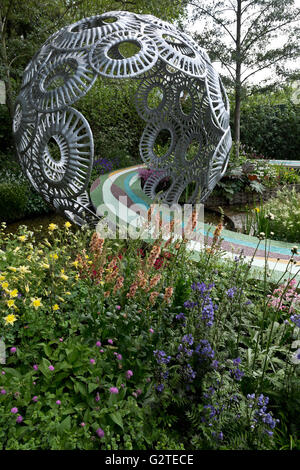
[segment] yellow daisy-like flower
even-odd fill
[[[60,305],[56,304],[52,307],[53,311],[55,311],[59,310],[59,306]]]
[[[77,268],[79,263],[77,260],[73,262],[72,261],[72,265]]]
[[[16,308],[15,301],[12,299],[10,299],[6,301],[7,304],[9,308]]]
[[[14,314],[10,314],[5,317],[4,318],[6,324],[11,324],[12,326],[14,322],[18,320],[17,319],[15,315]]]
[[[65,226],[67,229],[71,227],[72,224],[71,223],[67,221],[65,224]]]
[[[36,309],[42,306],[41,299],[39,298],[31,298],[31,305]]]
[[[2,283],[2,287],[6,292],[7,290],[9,285],[8,282],[4,282]]]
[[[22,236],[18,236],[18,238],[22,243],[26,241],[27,237],[26,235],[20,235]]]
[[[49,231],[53,231],[59,227],[55,224],[53,223],[51,223],[50,225],[49,223],[48,229]]]
[[[17,297],[18,293],[18,291],[19,290],[15,289],[11,291],[9,291],[9,294],[10,298],[14,298]]]

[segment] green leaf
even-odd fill
[[[114,422],[123,429],[123,423],[121,415],[119,412],[114,412],[116,413],[112,413],[109,415]]]
[[[57,431],[60,435],[61,434],[66,431],[69,431],[71,428],[71,420],[70,416],[67,416],[57,427]]]
[[[88,385],[88,392],[91,393],[99,387],[99,385],[98,384],[90,383]]]

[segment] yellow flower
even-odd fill
[[[55,224],[53,223],[51,223],[50,225],[49,223],[48,229],[49,231],[53,231],[59,227]]]
[[[5,290],[7,290],[9,285],[7,282],[3,282],[2,284],[2,288]]]
[[[60,276],[63,280],[67,281],[65,280],[68,280],[68,276],[64,274],[64,269],[62,269],[61,272]]]
[[[0,277],[0,281],[1,281],[5,280],[5,276],[1,275]]]
[[[76,267],[77,269],[79,262],[77,260],[73,262],[72,261],[72,265]]]
[[[26,283],[25,288],[26,293],[30,292],[29,291],[29,285],[27,284]]]
[[[20,249],[19,245],[18,248],[17,246],[14,250],[14,253],[17,253]]]
[[[100,284],[102,286],[105,284],[104,281],[100,281],[99,285]]]
[[[40,266],[45,269],[49,269],[50,267],[50,265],[46,263],[41,263],[41,265]]]
[[[10,314],[5,317],[4,318],[4,319],[6,323],[7,324],[11,324],[12,326],[14,322],[18,320],[17,319],[15,315],[14,314]]]
[[[67,221],[65,224],[65,226],[67,229],[71,227],[72,224],[71,223]]]
[[[65,295],[71,295],[71,292],[67,291],[66,293],[65,291]]]
[[[18,291],[19,290],[15,289],[11,291],[9,291],[10,298],[14,298],[17,297],[18,293]]]
[[[8,269],[14,272],[18,271],[17,270],[17,268],[13,267],[9,267]]]
[[[62,297],[58,297],[58,298],[61,302],[65,302],[65,301]]]
[[[40,307],[41,305],[42,307],[41,299],[39,298],[31,298],[31,305],[36,309]]]
[[[55,311],[59,310],[59,306],[60,305],[56,304],[52,307],[53,311]]]
[[[58,258],[58,256],[55,252],[54,254],[50,254],[50,258],[57,260]]]
[[[260,210],[257,206],[254,210],[258,213],[260,212]]]
[[[18,270],[20,271],[18,272],[25,273],[29,273],[31,272],[28,266],[27,266],[21,265],[23,266],[19,266]]]
[[[12,299],[10,299],[6,301],[7,304],[9,308],[13,307],[16,308],[15,301]]]
[[[21,235],[23,236],[18,236],[18,238],[22,243],[26,241],[27,238],[26,235]]]

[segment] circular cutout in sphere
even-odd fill
[[[125,78],[137,76],[145,72],[154,66],[158,58],[157,48],[152,39],[138,32],[130,31],[119,31],[105,37],[96,44],[92,49],[89,56],[91,66],[98,74],[111,78]],[[131,57],[125,57],[121,59],[116,59],[109,53],[122,45],[127,45],[127,47],[134,46],[138,47],[138,52],[133,53]]]
[[[12,127],[17,152],[23,171],[35,189],[61,213],[79,225],[89,224],[95,225],[100,217],[92,207],[88,190],[93,163],[93,136],[89,125],[84,116],[73,108],[74,103],[85,96],[98,79],[132,79],[139,80],[134,102],[138,114],[146,123],[140,139],[139,149],[141,158],[154,172],[146,181],[143,188],[146,194],[153,198],[157,196],[164,202],[170,204],[183,201],[184,194],[188,194],[188,202],[204,202],[226,170],[232,141],[229,124],[229,104],[225,89],[207,54],[194,40],[174,26],[151,15],[144,15],[121,11],[112,11],[80,20],[52,34],[24,70],[21,90],[16,102]]]

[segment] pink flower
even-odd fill
[[[114,394],[118,394],[119,392],[118,388],[116,387],[112,387],[108,390],[110,390],[110,393]]]
[[[33,402],[37,402],[38,401],[38,397],[36,396],[35,395],[32,399]]]
[[[14,407],[11,409],[11,413],[15,414],[18,413],[18,408],[16,407]]]
[[[126,378],[129,379],[133,376],[133,372],[130,370],[128,370],[125,375],[126,375]]]
[[[83,422],[79,424],[81,425],[79,426],[84,427],[85,425],[85,423]]]
[[[117,356],[117,360],[122,360],[122,355],[121,354],[117,354],[116,358]]]
[[[12,347],[11,349],[10,347],[10,351],[13,355],[17,350],[16,347]]]
[[[121,308],[120,304],[119,306],[118,304],[116,307],[117,310],[120,310]]]
[[[103,430],[100,428],[99,427],[96,431],[96,435],[97,434],[99,438],[103,438],[105,434]]]
[[[96,344],[97,347],[101,347],[101,342],[99,341],[97,341]]]
[[[100,401],[100,395],[98,391],[95,398],[96,403],[97,402]]]
[[[101,348],[100,353],[104,353],[104,350],[102,349]]]
[[[57,405],[61,405],[61,401],[59,400],[57,400],[56,403]]]
[[[36,364],[34,364],[33,367],[34,370],[38,370],[38,365]]]
[[[151,327],[149,330],[150,333],[154,333],[154,331]]]
[[[23,418],[20,414],[16,419],[16,423],[21,423],[23,420]]]
[[[53,365],[51,365],[47,368],[51,371],[55,371],[53,370],[55,369]]]
[[[6,394],[6,390],[4,389],[2,389],[0,393],[3,395]]]
[[[108,343],[112,345],[113,344],[113,340],[112,339],[108,339]]]
[[[5,375],[5,371],[2,371],[1,374],[4,375]]]
[[[132,391],[132,395],[136,398],[137,398],[137,393],[133,392]]]
[[[63,342],[63,338],[59,338],[59,341],[62,342]]]
[[[94,365],[96,363],[95,359],[91,358],[90,361],[90,363]]]
[[[142,394],[142,390],[141,389],[137,389],[136,392],[139,396],[140,395]]]

